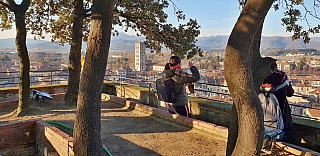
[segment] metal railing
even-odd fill
[[[222,103],[226,103],[233,104],[232,98],[231,97],[229,93],[224,93],[224,90],[222,90],[222,87],[227,88],[227,86],[225,85],[214,84],[202,83],[196,82],[195,85],[203,85],[219,87],[221,91],[212,91],[201,89],[195,87],[194,91],[198,92],[207,93],[211,93],[216,94],[219,96],[223,95],[226,96],[230,96],[228,97],[223,97],[226,99],[230,99],[230,101],[228,102],[221,100],[216,100],[207,96],[194,96],[192,97],[196,97],[200,98],[214,101],[218,101]],[[293,104],[294,103],[290,103],[288,104],[292,107],[298,107],[305,108],[309,109],[320,110],[320,108],[313,107],[301,105]],[[292,117],[293,116],[301,117],[314,120],[318,120],[320,119],[312,117],[300,115],[292,113]],[[155,86],[154,81],[148,81],[147,84],[150,83],[150,85],[148,86],[153,86],[150,88],[156,89]],[[305,96],[295,94],[294,97],[308,98],[309,97]],[[146,88],[145,86],[141,85],[130,84],[133,85],[138,86]],[[126,78],[126,80],[131,80],[127,78]]]
[[[69,74],[65,74],[65,72],[61,70],[51,70],[47,71],[30,71],[30,84],[33,85],[48,85],[53,86],[51,85],[59,83],[63,82],[67,82]],[[21,73],[19,72],[0,72],[0,88],[2,88],[15,87],[19,85],[20,78],[19,74]],[[55,79],[58,78],[60,79]]]
[[[224,89],[228,87],[224,85],[214,84],[205,83],[197,82],[196,81],[194,90],[196,93],[192,96],[195,97],[215,101],[232,104],[232,99],[229,93],[225,93]],[[48,71],[30,71],[30,81],[31,85],[33,84],[40,85],[38,84],[48,85],[52,85],[56,83],[67,82],[68,80],[69,73],[61,70],[52,70]],[[155,81],[154,81],[157,77],[152,77],[154,80],[146,79],[146,76],[142,76],[137,79],[127,78],[118,78],[117,82],[118,82],[122,85],[127,84],[141,87],[145,88],[149,88],[149,92],[156,90]],[[0,72],[0,84],[0,88],[3,88],[12,87],[18,86],[20,77],[19,76],[19,72]],[[303,109],[309,109],[320,110],[320,108],[313,107],[301,105],[290,103],[291,108],[295,107],[299,107]],[[317,118],[292,113],[292,116],[302,117],[307,119],[314,120],[320,120]],[[208,90],[208,86],[215,86],[218,91],[212,91]],[[110,77],[116,78],[116,76],[105,75],[105,80],[110,80]],[[228,99],[227,101],[223,100],[219,100],[219,98],[214,97],[220,97],[225,95],[224,99]],[[307,98],[309,97],[300,95],[292,95],[296,97]],[[205,88],[201,87],[195,87],[201,85],[207,86]],[[46,78],[47,79],[39,80],[42,78]],[[54,79],[56,78],[64,78],[62,79]],[[136,83],[129,83],[134,81]]]
[[[307,106],[294,104],[293,103],[289,103],[290,107],[291,105],[291,110],[294,107],[299,107],[303,108],[308,109],[320,110],[320,108]],[[295,114],[291,112],[292,117],[293,116],[300,117],[312,120],[319,120],[319,118],[318,118],[307,116],[296,114]],[[217,94],[230,96],[230,94],[218,92],[203,90],[199,89],[195,89],[195,91],[206,92],[213,93]],[[222,85],[213,84],[199,83],[194,83],[197,84],[216,86],[226,87],[228,86]],[[299,95],[294,94],[293,96],[295,97],[299,97],[307,99],[308,98],[307,96]],[[211,99],[208,98],[204,98],[209,100]]]

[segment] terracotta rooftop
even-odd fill
[[[308,83],[298,83],[294,86],[299,87],[313,87]]]
[[[320,110],[312,109],[308,109],[308,110],[312,117],[318,117],[319,119],[320,115]]]

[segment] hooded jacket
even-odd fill
[[[183,71],[182,70],[182,69],[175,68],[171,68],[163,71],[162,73],[162,77],[165,78],[172,78],[172,79],[174,82],[174,90],[175,98],[173,104],[173,106],[181,106],[188,105],[188,96],[186,92],[186,88],[185,84],[188,83],[190,83],[198,81],[200,79],[200,75],[198,70],[197,67],[193,66],[189,68],[192,74],[189,74]]]
[[[284,131],[290,130],[292,127],[293,126],[291,114],[291,110],[289,106],[289,104],[286,97],[290,97],[293,96],[294,92],[294,89],[293,89],[291,84],[289,82],[289,84],[276,91],[275,91],[274,95],[277,97],[282,114],[283,118],[284,126]],[[288,79],[284,72],[274,71],[276,72],[274,72],[264,80],[264,84],[267,83],[272,84],[272,86],[278,86],[282,84],[283,83],[282,80],[284,79]]]

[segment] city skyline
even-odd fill
[[[201,27],[200,30],[201,32],[199,37],[213,36],[222,35],[228,35],[230,34],[237,19],[239,15],[241,10],[237,0],[227,0],[221,1],[203,0],[199,1],[189,0],[174,0],[175,5],[180,9],[186,14],[186,20],[180,22],[185,23],[191,18],[196,19]],[[262,33],[263,36],[290,36],[293,34],[285,31],[285,27],[281,25],[281,19],[285,10],[280,6],[279,11],[274,11],[273,7],[269,10],[268,14],[264,23],[264,27]],[[174,10],[170,2],[170,7],[164,11],[169,15],[168,19],[168,23],[173,23],[176,27],[178,24],[177,20],[174,14],[173,15]],[[10,30],[0,32],[0,39],[7,38],[11,38],[15,37],[15,26]],[[308,20],[313,26],[317,25],[320,21],[310,17]],[[311,34],[310,37],[320,37],[320,34]],[[127,32],[127,34],[132,35],[136,35],[136,33],[132,31]],[[307,6],[312,6],[311,2],[306,1],[305,4]],[[28,34],[27,38],[33,38],[33,35]],[[47,35],[45,40],[50,40],[49,35]],[[116,29],[122,31],[120,27],[116,26]],[[306,22],[301,22],[304,23],[304,27]],[[20,0],[15,0],[18,2]]]

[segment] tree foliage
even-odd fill
[[[165,44],[166,47],[170,49],[173,54],[184,57],[186,54],[188,59],[197,54],[201,54],[201,50],[195,45],[196,39],[195,39],[200,33],[199,26],[196,20],[191,19],[185,24],[181,24],[177,27],[175,27],[171,24],[166,24],[167,20],[168,14],[164,12],[164,9],[168,7],[170,1],[164,0],[142,1],[137,1],[126,0],[118,2],[117,8],[115,8],[115,13],[120,15],[115,18],[114,23],[124,27],[126,32],[130,28],[136,31],[138,31],[137,35],[142,35],[146,36],[146,42],[148,47],[157,52],[161,52],[161,43]],[[182,11],[178,9],[173,3],[175,9],[175,14],[178,20],[185,20],[185,16]]]
[[[52,17],[50,13],[52,11],[51,7],[52,9],[53,4],[49,5],[49,1],[36,0],[32,0],[29,7],[26,11],[26,30],[35,35],[41,38],[44,38],[45,33],[47,32],[50,20]],[[0,27],[1,31],[8,30],[12,29],[12,25],[14,22],[14,13],[10,11],[11,10],[4,6],[11,0],[6,1],[8,2],[4,1],[5,2],[0,1],[1,4],[0,7],[1,12],[0,13],[1,18],[0,21]]]
[[[319,9],[320,5],[320,1],[318,0],[313,0],[313,6],[311,6],[311,10],[310,11],[310,6],[306,6],[304,0],[284,0],[283,3],[285,4],[284,7],[286,10],[284,13],[284,18],[281,19],[282,23],[282,25],[286,26],[286,31],[291,32],[293,33],[292,38],[293,40],[302,37],[305,43],[309,43],[310,39],[309,35],[319,33],[320,25],[313,25],[313,24],[309,22],[309,18],[315,18],[319,20],[320,20],[320,18],[317,14],[317,9]],[[306,27],[305,29],[300,21],[305,21],[306,23]],[[278,6],[282,3],[278,2],[275,6]]]
[[[8,2],[4,1],[5,2],[0,1],[0,17],[1,15],[0,22],[0,27],[1,31],[8,30],[12,28],[12,24],[14,21],[14,13],[10,11],[9,7],[8,6]]]
[[[320,24],[310,22],[310,19],[314,20],[320,20],[320,18],[318,15],[318,10],[320,6],[320,0],[306,0],[308,1],[302,0],[275,0],[273,4],[273,9],[277,11],[278,10],[284,10],[283,15],[284,13],[284,17],[281,20],[282,24],[287,32],[291,32],[292,34],[292,40],[294,40],[302,38],[304,41],[304,43],[309,43],[310,39],[310,34],[315,34],[320,32]],[[239,5],[243,6],[247,0],[239,0]]]
[[[126,31],[130,29],[136,31],[138,36],[142,35],[146,37],[145,45],[160,55],[162,45],[170,49],[173,54],[183,57],[191,58],[195,55],[202,55],[201,49],[195,45],[198,36],[200,33],[200,27],[195,19],[190,19],[186,24],[180,24],[176,27],[167,23],[168,14],[164,10],[169,7],[170,3],[174,6],[174,13],[179,21],[185,20],[185,16],[182,11],[177,8],[173,1],[169,0],[153,0],[149,1],[145,0],[122,0],[117,2],[113,10],[114,15],[113,24],[113,35],[117,35],[119,31],[115,26],[119,26]],[[35,2],[33,3],[32,8],[29,13],[30,17],[28,22],[36,25],[32,27],[31,33],[41,37],[43,37],[44,33],[48,33],[52,34],[52,41],[57,42],[61,44],[70,43],[72,36],[71,32],[72,26],[72,20],[74,9],[73,1],[63,0],[45,0],[47,1]],[[83,29],[83,41],[87,41],[90,24],[90,18],[85,18]],[[91,8],[92,1],[84,1],[84,17],[90,17],[92,11]],[[42,16],[34,16],[35,12]]]

